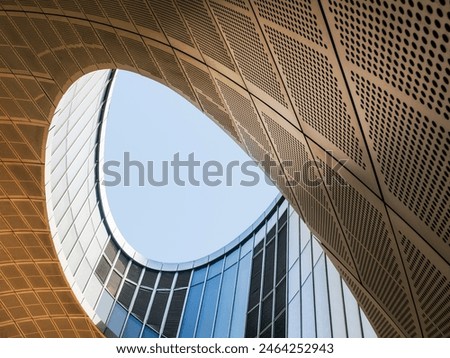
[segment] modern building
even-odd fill
[[[74,83],[59,102],[47,143],[46,166],[46,191],[49,222],[56,249],[65,274],[80,303],[98,328],[107,336],[140,337],[327,337],[374,337],[375,333],[347,287],[311,232],[284,198],[278,197],[249,229],[222,249],[198,260],[176,264],[166,264],[146,259],[133,249],[122,236],[109,209],[102,176],[104,132],[114,72],[104,70],[85,75]]]
[[[394,1],[146,0],[110,0],[36,1],[4,0],[0,6],[0,336],[102,336],[102,330],[108,335],[215,335],[216,330],[232,337],[234,310],[242,310],[247,322],[242,334],[256,336],[289,335],[371,335],[370,325],[382,337],[450,337],[450,181],[449,62],[448,58],[449,2]],[[101,69],[123,69],[138,72],[177,91],[209,116],[264,167],[267,155],[276,165],[271,174],[289,204],[279,198],[250,230],[227,247],[202,261],[171,268],[152,263],[133,253],[111,227],[106,229],[111,216],[98,206],[95,182],[96,148],[102,142],[91,136],[100,122],[86,122],[86,142],[60,151],[76,133],[82,133],[81,123],[63,124],[57,136],[57,121],[64,112],[93,106],[101,110],[107,97],[89,95],[108,87],[109,71],[92,74],[103,87],[82,85],[80,102],[55,111],[64,93],[81,75]],[[222,285],[232,282],[224,277],[236,266],[235,287],[241,283],[239,269],[251,264],[247,301],[234,300],[232,306],[221,309]],[[202,315],[225,314],[224,325],[204,326]],[[296,225],[309,227],[299,231],[299,240],[285,232]],[[55,150],[49,159],[45,149],[48,135]],[[283,255],[287,256],[284,276],[279,274]],[[346,310],[340,321],[334,320],[339,308]],[[345,325],[345,333],[335,333],[336,324]],[[347,320],[359,321],[359,333],[348,331],[357,328]],[[347,294],[351,290],[364,315]],[[84,289],[89,285],[98,280],[97,290]],[[337,271],[345,282],[330,279]],[[203,307],[208,296],[217,303]],[[149,306],[135,304],[150,298]],[[90,158],[81,165],[75,158]],[[329,298],[341,294],[340,303]],[[48,183],[54,174],[58,183]]]

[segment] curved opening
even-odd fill
[[[221,248],[238,236],[254,221],[276,196],[278,191],[240,146],[217,125],[198,109],[174,91],[155,81],[127,71],[117,71],[104,133],[104,163],[102,167],[108,205],[117,227],[129,244],[142,255],[161,262],[182,262],[194,260],[207,255]]]

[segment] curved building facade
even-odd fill
[[[449,87],[450,66],[448,58],[449,1],[382,1],[174,0],[104,0],[36,1],[4,0],[0,5],[0,336],[101,336],[101,332],[76,299],[81,295],[63,272],[71,262],[61,262],[51,235],[49,217],[61,214],[47,212],[45,145],[59,101],[72,84],[84,74],[101,69],[123,69],[137,72],[172,88],[213,119],[267,171],[291,205],[307,225],[356,298],[378,335],[390,337],[450,337],[450,245],[450,154]],[[81,229],[65,222],[73,232]],[[92,213],[82,209],[81,215]]]
[[[56,248],[67,278],[83,307],[102,332],[111,337],[339,337],[374,337],[375,333],[345,284],[310,231],[283,197],[277,198],[246,231],[224,248],[196,261],[173,264],[166,264],[146,259],[128,245],[120,233],[109,210],[102,180],[102,142],[114,72],[98,71],[84,76],[71,86],[59,103],[49,136],[47,147],[47,209]]]

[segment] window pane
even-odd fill
[[[286,336],[286,330],[285,326],[286,326],[285,312],[283,312],[276,320],[274,326],[274,338],[285,338]]]
[[[116,297],[117,292],[122,278],[121,277],[116,271],[113,271],[109,280],[108,285],[107,283],[107,288],[111,294],[115,297]]]
[[[272,323],[273,318],[273,293],[272,293],[264,299],[261,306],[261,314],[260,331],[262,332],[268,325]]]
[[[166,321],[164,329],[164,336],[169,338],[172,337],[176,337],[184,304],[187,289],[178,290],[174,291],[171,302]]]
[[[286,306],[286,281],[284,278],[279,284],[276,288],[275,293],[275,316],[277,316]]]
[[[203,288],[203,284],[199,284],[190,288],[186,305],[182,321],[180,332],[180,337],[193,337],[199,309],[201,296]]]
[[[298,260],[291,269],[288,274],[288,301],[290,301],[296,294],[300,289],[300,265]]]
[[[157,291],[154,298],[148,319],[147,320],[147,324],[156,331],[159,332],[164,315],[167,302],[169,295],[169,291]]]
[[[261,252],[255,256],[252,261],[252,270],[250,286],[249,301],[249,308],[252,309],[256,305],[260,303],[261,282],[262,268],[262,263],[263,253]]]
[[[218,275],[213,278],[208,280],[206,284],[199,320],[196,336],[201,338],[208,337],[212,337],[212,330],[213,326],[218,294],[219,286],[221,277]]]
[[[155,284],[157,276],[158,276],[158,272],[150,269],[146,269],[142,280],[141,285],[144,286],[148,287],[153,288]]]
[[[159,334],[149,327],[147,326],[145,326],[144,329],[142,336],[142,338],[159,338]]]
[[[275,240],[273,240],[266,246],[265,255],[265,259],[263,271],[264,271],[263,282],[264,280],[263,287],[263,298],[273,289],[274,283],[274,270],[275,248]]]
[[[216,262],[209,266],[208,277],[208,279],[213,277],[221,273],[222,271],[223,263],[223,259]]]
[[[119,336],[123,326],[127,313],[127,311],[122,307],[118,304],[117,303],[114,307],[114,308],[108,323],[108,328],[117,336]]]
[[[196,284],[204,281],[206,273],[206,267],[202,267],[202,268],[195,270],[193,276],[191,285],[195,285]]]
[[[138,282],[139,278],[141,273],[142,267],[133,262],[131,265],[127,275],[127,278],[132,281],[136,283]]]
[[[124,307],[128,309],[131,303],[136,287],[136,285],[126,281],[123,286],[118,298],[118,301],[124,305]]]
[[[345,323],[344,304],[342,296],[341,279],[339,274],[334,267],[330,260],[327,258],[326,264],[327,268],[329,289],[330,301],[330,307],[332,319],[332,329],[334,338],[346,338],[347,336],[346,328]]]
[[[146,289],[140,288],[137,295],[132,311],[137,317],[143,321],[151,298],[152,291]]]
[[[308,277],[312,273],[311,252],[311,242],[308,242],[308,243],[305,248],[301,255],[301,279],[302,285]]]
[[[106,279],[111,267],[109,263],[107,262],[106,258],[102,256],[97,267],[95,272],[102,283],[104,283]]]
[[[300,293],[298,293],[292,300],[289,304],[288,309],[288,337],[292,338],[296,338],[301,337],[301,328],[300,305]]]
[[[277,242],[277,266],[276,279],[276,283],[278,283],[286,273],[286,240],[287,228],[285,225],[279,232]]]
[[[247,316],[245,335],[246,338],[253,338],[257,337],[258,333],[259,312],[259,305],[258,305],[249,312]]]
[[[235,301],[233,309],[231,330],[230,333],[230,337],[243,337],[245,328],[245,319],[242,318],[245,317],[247,310],[250,280],[249,280],[251,265],[251,254],[249,254],[241,259],[239,264],[238,273],[237,283],[235,293]]]
[[[226,259],[225,268],[226,269],[228,268],[237,262],[239,258],[239,249],[240,248],[234,250],[234,251],[227,255]]]
[[[158,285],[158,289],[170,289],[172,286],[173,279],[175,274],[174,272],[162,272],[160,278]]]
[[[115,269],[120,273],[123,275],[128,264],[128,258],[122,253],[121,253],[115,265]]]
[[[359,316],[359,308],[354,297],[345,283],[343,281],[343,287],[345,306],[345,310],[347,322],[348,335],[350,338],[357,337],[355,338],[362,337],[360,317]]]
[[[302,297],[302,323],[303,333],[302,338],[316,338],[315,327],[315,320],[314,305],[313,294],[312,275],[306,281],[302,287],[301,291]]]
[[[224,272],[218,307],[217,315],[216,324],[214,332],[214,337],[228,337],[229,333],[229,329],[231,322],[231,316],[233,300],[235,289],[236,278],[237,270],[238,265],[236,264]]]
[[[99,301],[96,311],[96,313],[105,324],[107,320],[112,306],[114,302],[113,298],[108,292],[104,291],[100,300]]]
[[[187,287],[189,284],[190,279],[192,271],[190,270],[188,271],[182,271],[178,273],[178,274],[177,280],[175,288]]]
[[[123,337],[128,338],[139,338],[142,325],[143,324],[139,320],[131,315],[130,315],[125,328],[123,335]]]
[[[314,269],[314,278],[315,300],[316,313],[317,327],[317,336],[321,338],[331,338],[331,332],[330,317],[328,295],[328,291],[324,256],[321,257]]]

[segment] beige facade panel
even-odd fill
[[[270,169],[272,178],[322,242],[380,336],[450,336],[450,172],[449,31],[449,2],[394,1],[206,0],[111,0],[33,1],[5,0],[0,3],[0,336],[100,336],[99,332],[82,310],[65,279],[50,236],[45,206],[44,181],[45,145],[54,110],[64,92],[82,74],[98,69],[117,68],[133,71],[160,82],[177,91],[214,120],[260,163],[267,156],[277,164]],[[315,186],[300,180],[297,186],[289,186],[303,170],[322,182]],[[331,163],[343,163],[340,171]]]

